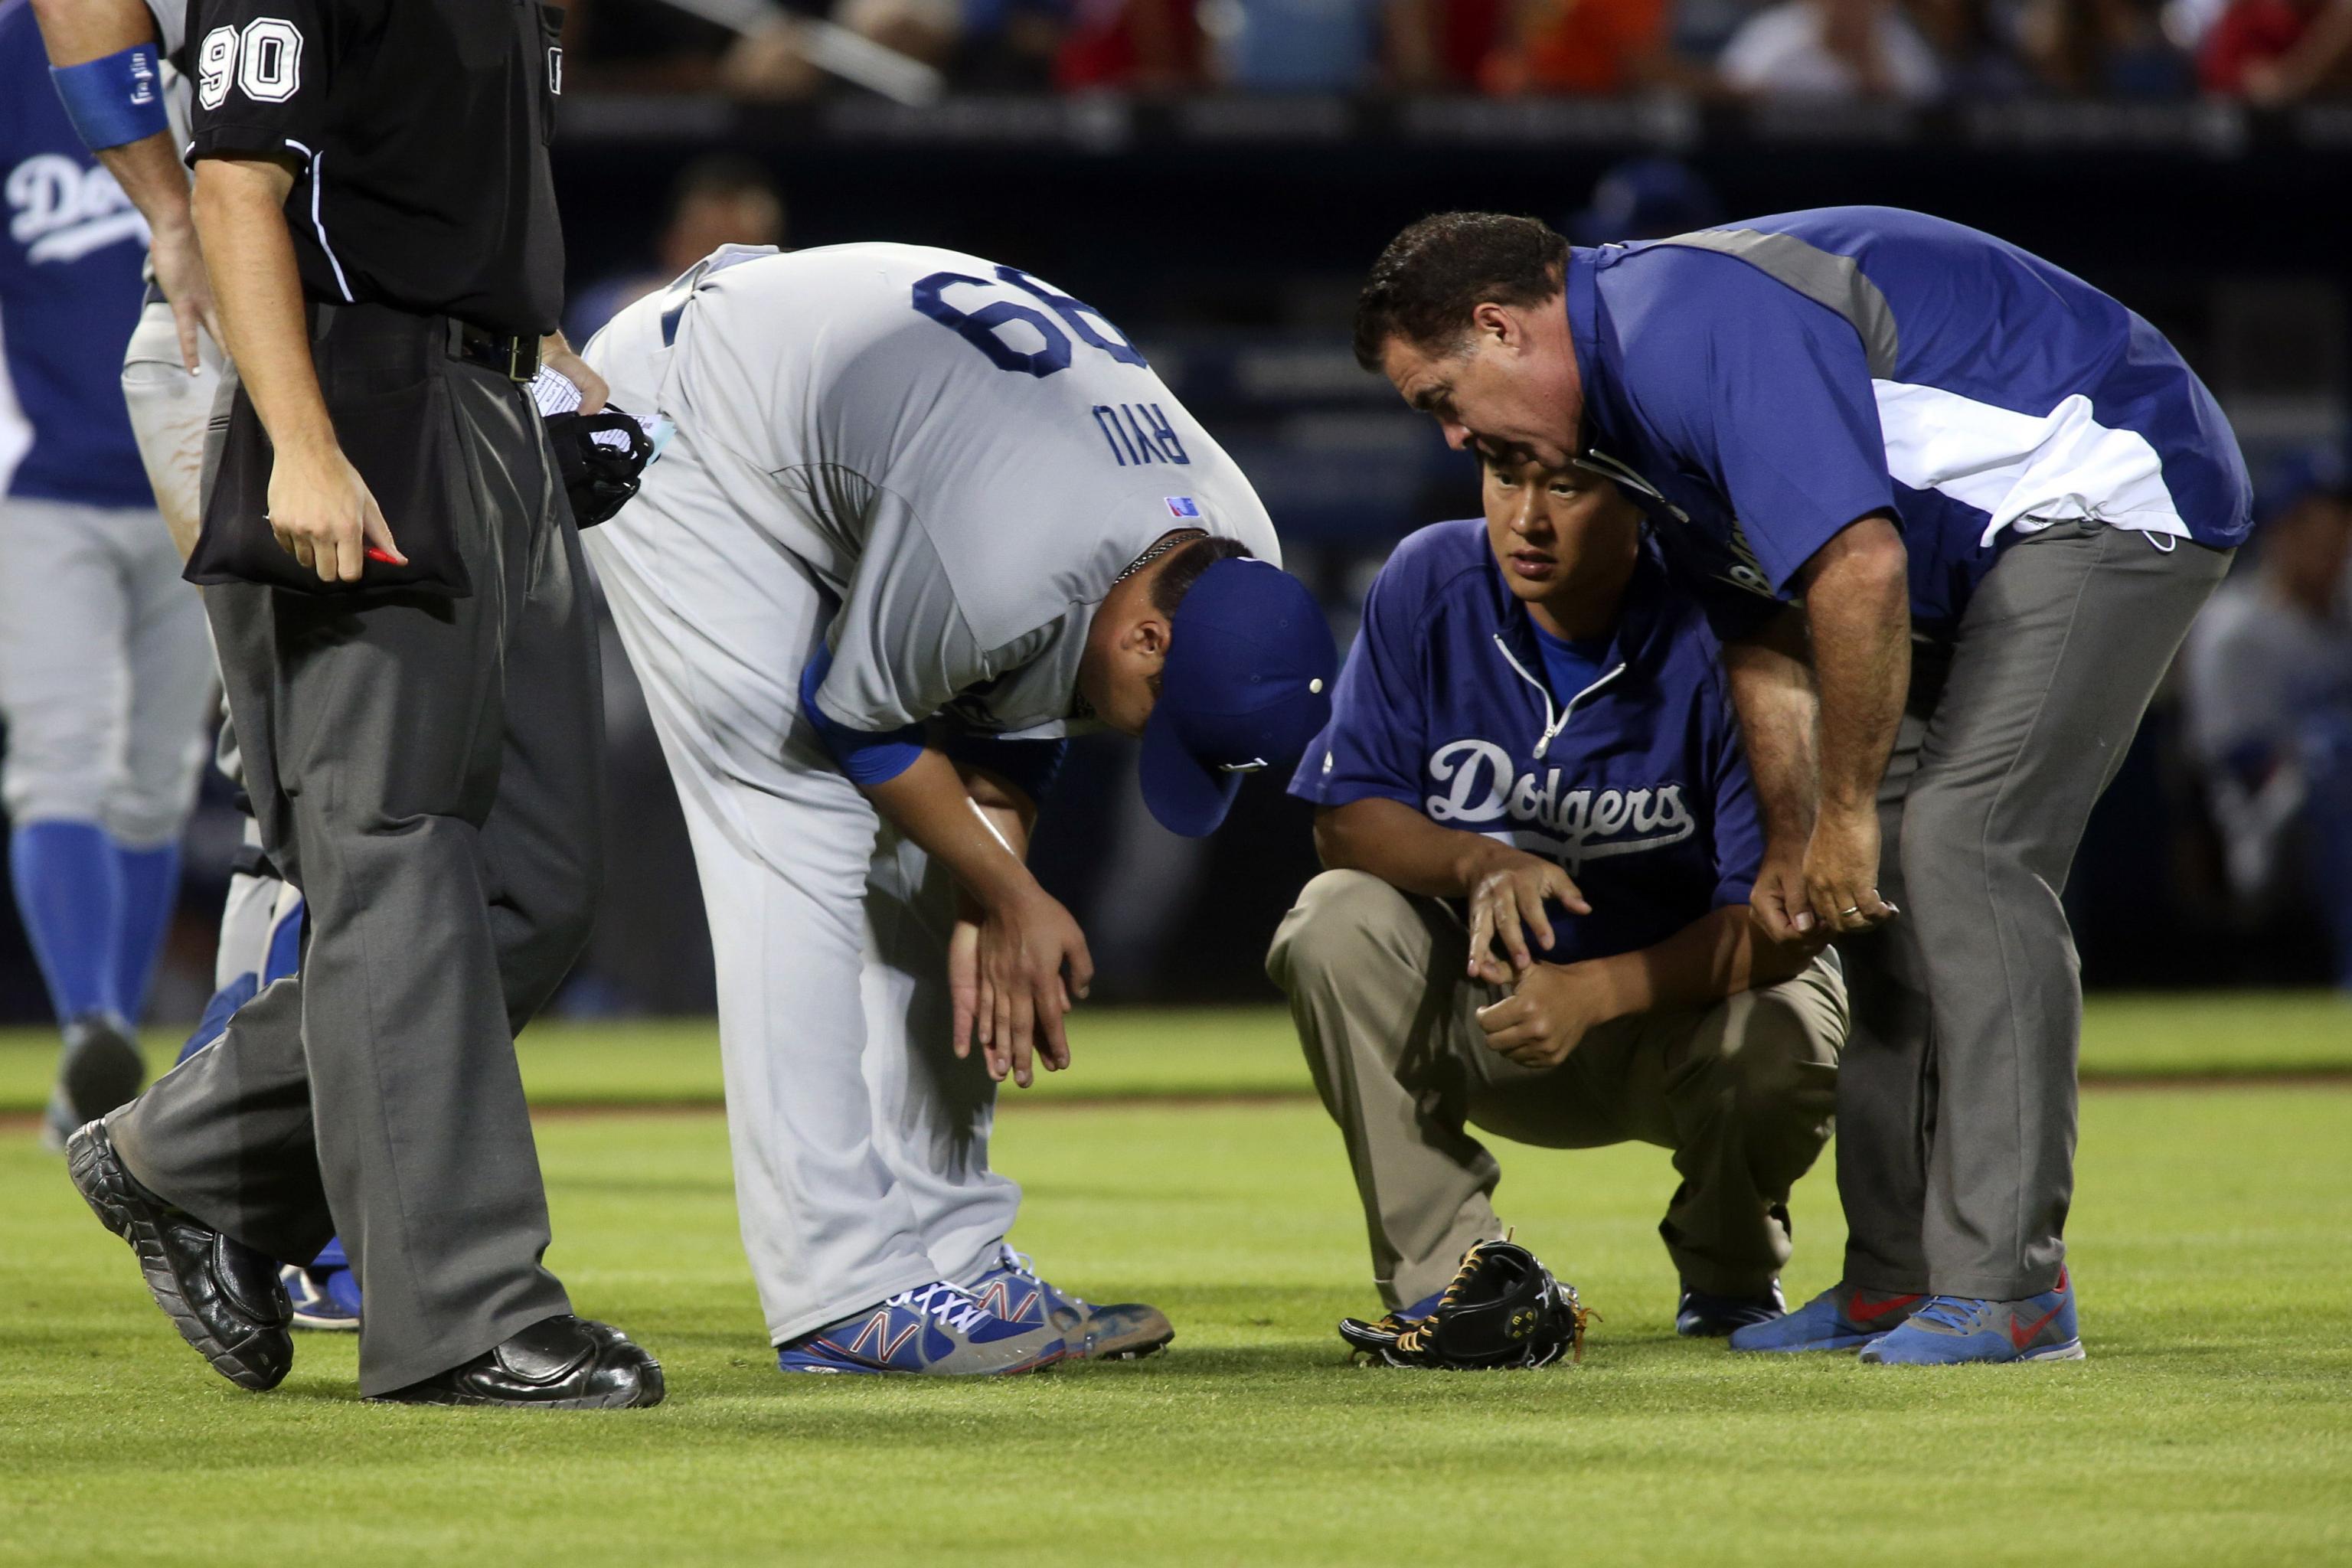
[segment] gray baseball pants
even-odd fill
[[[1266,973],[1286,992],[1318,1092],[1343,1134],[1368,1224],[1376,1284],[1389,1308],[1409,1305],[1445,1287],[1469,1245],[1505,1234],[1490,1203],[1501,1169],[1468,1127],[1545,1148],[1587,1148],[1638,1141],[1670,1149],[1681,1179],[1659,1229],[1681,1278],[1694,1289],[1737,1297],[1764,1293],[1790,1255],[1788,1194],[1829,1139],[1847,1005],[1833,954],[1783,984],[1736,995],[1706,1009],[1628,1016],[1592,1031],[1558,1068],[1524,1068],[1489,1048],[1474,1015],[1503,993],[1465,976],[1470,939],[1460,917],[1442,900],[1406,894],[1366,872],[1338,869],[1311,879],[1278,929]]]
[[[407,342],[377,337],[340,358],[334,336],[317,345],[331,410],[353,377],[446,376],[455,420],[443,459],[463,468],[446,521],[473,584],[472,596],[321,597],[239,583],[205,590],[249,792],[269,857],[309,901],[310,934],[299,975],[274,983],[237,1014],[225,1034],[109,1120],[122,1161],[148,1187],[244,1243],[282,1260],[308,1260],[339,1229],[366,1300],[359,1367],[362,1393],[384,1394],[466,1362],[533,1323],[571,1310],[564,1289],[541,1265],[550,1225],[512,1039],[560,983],[590,933],[599,881],[602,693],[584,565],[539,418],[520,389],[499,375],[447,359],[437,322]]]
[[[19,825],[46,820],[95,821],[118,841],[136,848],[175,841],[193,802],[203,763],[212,672],[199,595],[180,578],[180,563],[162,521],[152,510],[104,508],[28,498],[0,499],[0,713],[5,717],[5,800],[7,816]]]
[[[2092,808],[2120,766],[2146,709],[2195,616],[2227,572],[2231,554],[2183,542],[2166,551],[2143,535],[2087,521],[2058,523],[2012,544],[1978,587],[1947,657],[1924,646],[1916,663],[1912,701],[1879,794],[1884,854],[1880,889],[1903,913],[1881,931],[1843,942],[1854,1018],[1839,1079],[1837,1173],[1849,1230],[1845,1281],[1874,1290],[2014,1300],[2053,1289],[2064,1263],[2063,1232],[2073,1189],[2081,1004],[2078,961],[2060,897]]]

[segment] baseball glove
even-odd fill
[[[1580,1362],[1588,1313],[1573,1286],[1558,1281],[1527,1248],[1507,1240],[1478,1242],[1469,1249],[1433,1313],[1414,1320],[1389,1313],[1377,1322],[1343,1319],[1339,1331],[1355,1352],[1377,1364],[1460,1370],[1542,1367],[1566,1355]]]

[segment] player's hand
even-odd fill
[[[1768,842],[1751,893],[1751,909],[1769,939],[1783,943],[1814,941],[1819,925],[1813,915],[1804,876],[1805,840],[1780,839]]]
[[[1532,932],[1537,948],[1549,949],[1556,935],[1544,906],[1553,900],[1578,913],[1590,913],[1590,905],[1570,875],[1558,863],[1498,844],[1486,867],[1473,882],[1469,897],[1469,976],[1497,984],[1508,984],[1515,975],[1526,973],[1536,962],[1528,939]],[[1499,940],[1509,963],[1498,959],[1492,949]]]
[[[1564,1062],[1588,1032],[1610,1016],[1597,971],[1592,965],[1538,963],[1521,975],[1513,994],[1476,1011],[1488,1047],[1523,1067],[1549,1069]]]
[[[554,369],[570,380],[579,391],[582,399],[578,412],[585,416],[601,412],[606,405],[610,394],[609,384],[573,351],[562,331],[543,336],[541,344],[541,365]]]
[[[269,486],[268,519],[278,544],[325,582],[357,582],[362,574],[370,548],[380,552],[396,564],[406,563],[368,486],[338,447],[329,443],[319,447],[288,447],[276,455]]]
[[[972,1046],[977,1017],[984,1004],[992,1012],[993,1000],[983,986],[978,964],[982,914],[966,905],[960,908],[947,944],[947,964],[951,1009],[951,1046],[957,1058],[968,1058]]]
[[[1070,1063],[1063,1017],[1089,989],[1094,970],[1085,936],[1069,910],[1033,882],[986,912],[976,932],[974,1019],[992,1078],[1001,1082],[1009,1075],[1020,1088],[1032,1085],[1035,1058],[1042,1056],[1048,1070],[1060,1070]]]
[[[215,343],[226,342],[195,231],[192,223],[175,228],[155,229],[151,239],[151,256],[156,281],[174,314],[182,362],[192,375],[200,370],[199,333],[208,333]]]
[[[1835,808],[1824,803],[1818,815],[1802,866],[1806,900],[1822,928],[1839,933],[1864,931],[1895,919],[1900,911],[1879,897],[1878,883],[1881,860],[1880,831],[1875,807]]]

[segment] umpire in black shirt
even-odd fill
[[[272,1260],[306,1261],[339,1230],[362,1289],[360,1386],[369,1397],[434,1403],[638,1406],[661,1398],[660,1367],[614,1329],[581,1320],[542,1261],[550,1224],[512,1039],[559,984],[588,935],[597,892],[601,696],[583,558],[554,460],[523,384],[545,353],[600,404],[604,388],[557,337],[562,252],[545,149],[561,83],[556,11],[530,0],[193,0],[194,214],[238,380],[214,416],[202,537],[188,573],[205,591],[248,787],[270,857],[306,896],[310,919],[300,975],[262,991],[217,1042],[70,1143],[72,1177],[104,1221],[133,1244],[156,1299],[217,1370],[247,1388],[271,1388],[290,1365],[289,1310]]]

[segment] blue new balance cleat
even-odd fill
[[[1874,1365],[1934,1365],[2084,1360],[2074,1302],[2067,1273],[2063,1269],[2054,1289],[2024,1300],[1999,1301],[1943,1296],[1935,1297],[1897,1328],[1864,1350],[1858,1360]]]
[[[1159,1309],[1137,1302],[1097,1307],[1045,1281],[1036,1273],[1029,1257],[1001,1244],[997,1261],[967,1287],[984,1308],[1003,1319],[1034,1327],[1050,1326],[1064,1336],[1071,1358],[1099,1361],[1140,1359],[1164,1347],[1175,1337],[1171,1323]]]
[[[297,1329],[321,1331],[356,1331],[361,1324],[361,1295],[353,1271],[346,1266],[300,1268],[288,1265],[280,1268],[280,1278],[292,1307],[292,1326]]]
[[[1012,1321],[987,1310],[971,1292],[945,1280],[900,1293],[779,1347],[779,1369],[788,1373],[853,1374],[1000,1375],[1040,1370],[1066,1358],[1070,1352],[1058,1328]]]
[[[1760,1294],[1741,1296],[1721,1295],[1696,1289],[1684,1283],[1678,1300],[1675,1331],[1682,1337],[1724,1338],[1744,1329],[1774,1321],[1786,1316],[1789,1309],[1776,1279]]]
[[[1832,1352],[1860,1347],[1893,1331],[1926,1299],[1922,1293],[1886,1293],[1839,1283],[1792,1312],[1773,1320],[1737,1329],[1729,1336],[1727,1348],[1738,1352]]]

